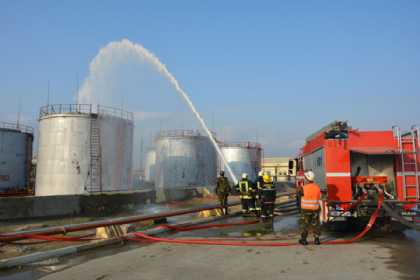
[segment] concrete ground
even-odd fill
[[[402,279],[410,276],[392,269],[386,264],[393,261],[391,250],[378,245],[365,243],[335,247],[327,246],[316,247],[274,248],[248,248],[212,247],[157,244],[90,261],[47,276],[41,279],[90,279],[94,280],[105,279],[214,279],[323,279]],[[411,279],[416,279],[414,274]]]

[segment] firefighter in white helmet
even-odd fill
[[[307,171],[303,174],[307,182],[302,188],[302,194],[300,203],[301,209],[300,223],[301,233],[301,238],[298,242],[303,245],[308,245],[307,239],[308,233],[311,228],[312,228],[314,236],[314,243],[319,246],[320,242],[320,238],[321,230],[319,217],[321,208],[321,193],[319,185],[314,183],[315,175],[313,171]]]
[[[252,194],[253,196],[252,189],[252,182],[250,182],[248,178],[248,174],[244,173],[243,172],[242,177],[242,178],[238,185],[238,190],[239,190],[242,207],[242,213],[244,214],[248,214],[252,211],[254,210],[254,206],[252,204]]]

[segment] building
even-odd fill
[[[272,176],[274,181],[282,182],[289,181],[295,177],[296,175],[295,170],[290,162],[294,162],[294,159],[289,157],[265,157],[263,160],[262,166],[262,170],[268,173]]]

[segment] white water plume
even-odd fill
[[[214,146],[229,174],[235,183],[238,181],[232,170],[228,164],[223,154],[214,137],[208,128],[204,120],[196,109],[188,95],[181,87],[179,83],[173,75],[168,70],[164,64],[159,60],[157,56],[141,45],[132,42],[127,39],[124,39],[120,41],[115,41],[110,43],[101,49],[97,55],[90,64],[88,76],[84,82],[78,94],[78,102],[81,103],[93,103],[92,104],[101,102],[100,96],[95,96],[96,89],[95,88],[98,80],[102,80],[108,78],[103,76],[107,71],[106,67],[112,67],[113,61],[118,62],[119,58],[134,54],[137,57],[141,60],[146,62],[153,66],[158,72],[170,82],[178,93],[186,103],[197,119]]]

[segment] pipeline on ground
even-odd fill
[[[273,247],[294,246],[299,244],[295,242],[279,242],[257,241],[233,241],[230,239],[213,239],[209,238],[179,239],[158,237],[145,234],[144,232],[129,233],[135,237],[122,236],[122,238],[127,240],[141,242],[161,242],[181,244],[204,245],[244,246],[256,246]],[[211,205],[190,209],[167,212],[151,215],[126,217],[128,218],[112,219],[107,221],[86,223],[77,225],[72,225],[60,227],[61,233],[76,231],[111,225],[115,225],[139,221],[164,218],[168,217],[193,213],[207,210],[218,209],[221,205]],[[0,241],[7,242],[23,239],[31,239],[47,241],[61,241],[76,242],[97,240],[102,238],[92,237],[88,235],[80,236],[50,236],[56,233],[58,229],[55,227],[45,229],[41,233],[39,229],[31,233],[25,232],[4,234],[0,234]],[[413,227],[412,223],[405,221],[403,217],[398,216],[396,212],[389,206],[384,203],[384,197],[382,192],[379,192],[376,209],[371,216],[368,223],[362,231],[352,238],[347,240],[335,240],[323,242],[324,245],[328,245],[349,244],[358,241],[368,233],[375,223],[382,208],[393,217],[405,225]],[[260,220],[251,220],[232,223],[222,223],[196,226],[177,226],[165,224],[157,226],[178,232],[192,231],[197,230],[213,228],[224,228],[245,225],[256,224]],[[290,200],[278,204],[287,205],[294,202]],[[229,203],[229,206],[234,206],[239,204],[239,202]],[[355,204],[361,203],[361,199],[354,202]],[[420,226],[414,225],[415,229],[419,230]],[[282,193],[281,195],[290,195],[290,193]]]

